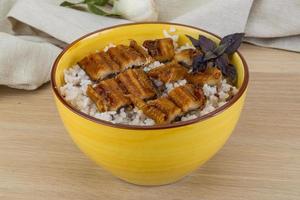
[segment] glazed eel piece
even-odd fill
[[[177,87],[170,91],[168,95],[157,99],[146,102],[140,98],[134,95],[130,95],[129,97],[134,105],[140,109],[147,116],[151,118],[158,124],[164,124],[169,123],[175,120],[179,116],[183,115],[188,112],[204,106],[205,101],[205,97],[201,88],[194,87],[193,85],[188,84],[186,85]]]
[[[121,108],[130,104],[131,102],[129,98],[125,95],[132,94],[138,96],[142,99],[151,99],[156,97],[157,93],[156,89],[146,74],[142,69],[129,69],[124,72],[120,73],[120,74],[113,78],[104,80],[100,82],[94,86],[89,85],[87,90],[87,94],[92,100],[96,105],[100,112],[111,111],[115,111]]]
[[[183,79],[188,75],[188,70],[177,62],[171,62],[153,69],[146,74],[152,78],[157,79],[164,83],[168,83]]]
[[[112,47],[107,50],[107,52],[102,51],[97,53],[90,54],[78,62],[78,64],[87,74],[93,81],[97,81],[102,80],[113,74],[116,74],[135,66],[144,66],[149,64],[153,61],[150,55],[140,46],[135,42],[137,41],[132,40],[129,46],[123,45],[117,45],[116,47]]]
[[[144,41],[143,45],[148,51],[150,55],[150,56],[154,58],[154,60],[157,60],[161,62],[171,61],[173,58],[175,54],[175,48],[174,50],[173,40],[170,38],[162,38],[164,39],[148,40]]]

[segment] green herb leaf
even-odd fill
[[[110,0],[95,0],[95,5],[101,6],[105,6],[109,1]]]
[[[118,17],[118,15],[106,12],[94,4],[92,3],[87,3],[88,9],[89,11],[95,14],[105,16],[114,16]]]
[[[72,8],[80,10],[86,10],[90,11],[90,12],[98,15],[115,17],[119,17],[121,16],[113,13],[111,13],[107,12],[100,7],[103,6],[104,6],[109,3],[109,0],[83,0],[83,1],[78,3],[74,3],[66,1],[62,2],[60,5],[60,6]],[[82,5],[84,4],[88,5],[86,6]]]
[[[110,1],[108,0],[84,0],[84,3],[87,4],[93,4],[99,6],[104,6]]]
[[[67,2],[69,1],[65,1],[61,3],[60,6],[71,8],[78,10],[85,11],[86,11],[86,8],[83,6],[81,5],[85,3],[83,2],[75,3]]]
[[[66,1],[65,1],[61,3],[60,6],[67,7],[72,7],[77,5],[80,3],[73,3]]]

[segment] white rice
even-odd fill
[[[187,82],[187,80],[183,79],[181,80],[179,80],[175,82],[171,83],[166,83],[165,86],[166,88],[165,93],[168,93],[173,89],[177,87],[185,85]]]
[[[178,42],[179,36],[178,34],[174,34],[176,31],[175,27],[170,27],[170,30],[169,31],[165,30],[163,30],[163,34],[165,38],[171,38],[173,40],[173,44],[176,49],[178,46]]]
[[[104,47],[103,51],[106,52],[109,48],[116,47],[116,45],[112,43],[109,43],[108,45]]]
[[[186,44],[180,46],[180,47],[176,49],[176,52],[179,52],[186,49],[195,49],[195,47],[188,43],[184,43]]]
[[[173,26],[172,26],[169,28],[169,32],[172,33],[176,32],[176,28]]]
[[[136,108],[136,107],[131,110],[126,110],[123,108],[118,112],[114,111],[102,112],[103,113],[98,112],[96,106],[90,99],[86,94],[87,85],[92,84],[85,72],[77,65],[64,71],[65,85],[60,88],[61,94],[66,101],[71,104],[74,108],[79,110],[84,113],[99,119],[107,121],[116,124],[116,123],[134,125],[153,125],[156,123],[151,119],[144,115],[142,111]],[[224,105],[230,96],[234,95],[238,92],[237,88],[227,83],[227,82],[224,78],[219,86],[210,86],[206,84],[203,87],[203,92],[207,99],[205,106],[202,110],[193,111],[181,117],[181,121],[185,121],[197,118],[215,110],[215,109]],[[179,80],[173,83],[169,83],[165,84],[165,90],[161,96],[165,96],[173,89],[180,86],[184,85],[188,82],[184,78],[183,80]],[[160,86],[164,83],[157,80],[153,80],[155,85]],[[159,64],[157,63],[155,66]]]
[[[153,69],[163,65],[165,64],[158,62],[160,61],[155,61],[149,65],[145,67],[144,66],[144,71],[147,72],[148,72]]]
[[[156,79],[152,79],[150,78],[154,84],[155,86],[159,87],[163,86],[164,83],[161,81]]]
[[[83,70],[77,65],[76,65],[64,71],[65,84],[60,88],[60,92],[63,97],[70,105],[84,113],[96,118],[116,124],[138,125],[147,126],[154,125],[155,121],[144,115],[142,111],[135,107],[131,110],[122,108],[118,111],[99,112],[96,106],[86,94],[87,86],[90,84],[94,84]],[[223,106],[227,102],[229,98],[237,93],[239,89],[229,84],[224,78],[218,86],[212,86],[205,84],[203,87],[203,92],[207,99],[204,108],[188,113],[181,117],[181,121],[185,121],[197,118],[213,111],[219,107]],[[165,84],[164,91],[162,92],[162,96],[166,96],[174,88],[187,84],[187,80],[183,79],[184,80],[179,80],[173,83],[169,83]],[[172,38],[177,47],[178,35],[172,34],[177,30],[172,26],[169,31],[164,30],[164,36]],[[156,61],[143,69],[146,72],[165,64]],[[180,51],[184,49],[195,48],[187,43],[179,48],[175,51]],[[153,83],[158,87],[160,87],[164,84],[158,80],[152,79]],[[116,46],[110,42],[104,49],[105,52],[110,48]]]

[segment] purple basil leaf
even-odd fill
[[[199,36],[198,42],[200,46],[200,49],[205,53],[210,51],[214,51],[214,50],[216,47],[217,46],[215,42],[208,38],[204,36],[200,35]]]
[[[225,53],[229,54],[229,55],[233,53],[238,49],[241,44],[245,34],[243,33],[237,33],[229,35],[228,35],[221,39],[220,46],[224,45],[225,47],[226,45]]]
[[[204,57],[204,61],[208,61],[216,58],[220,55],[215,54],[213,51],[209,51],[207,52],[206,52]]]
[[[232,83],[235,83],[237,78],[237,74],[235,66],[231,64],[229,64],[226,69],[226,75],[230,80]]]
[[[207,61],[218,58],[219,57],[223,55],[227,47],[226,48],[226,44],[221,44],[223,45],[220,45],[212,51],[210,51],[206,52],[204,60]]]
[[[200,44],[199,40],[196,39],[188,35],[185,36],[188,37],[191,42],[195,48],[199,49],[200,48]]]
[[[194,57],[192,65],[192,71],[194,72],[205,71],[206,67],[206,62],[204,60],[204,56],[201,54],[199,55],[195,57]]]
[[[214,51],[214,55],[215,53],[216,57],[218,57],[225,53],[228,46],[226,45],[228,44],[223,44],[219,45]]]
[[[224,53],[222,56],[218,57],[215,61],[215,66],[221,70],[224,75],[227,73],[227,68],[229,64],[229,60],[228,55]]]

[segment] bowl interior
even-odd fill
[[[176,34],[180,36],[178,42],[179,46],[190,42],[185,35],[189,35],[196,38],[201,34],[217,42],[221,41],[218,36],[197,28],[179,24],[163,23],[135,23],[133,24],[126,24],[100,30],[82,37],[71,44],[63,51],[57,59],[52,70],[52,85],[55,92],[61,101],[65,101],[58,92],[60,87],[64,84],[64,70],[71,67],[88,54],[103,50],[108,45],[111,43],[116,44],[123,44],[128,45],[131,39],[135,40],[140,44],[142,44],[144,40],[161,38],[165,37],[163,33],[164,30],[169,31],[171,27],[176,29],[176,32],[169,33],[172,35]],[[231,102],[217,109],[214,112],[207,114],[211,116],[216,114],[232,104],[245,92],[248,81],[248,69],[243,59],[239,53],[234,53],[230,61],[235,65],[237,72],[237,88],[241,88],[236,96],[228,102]],[[69,106],[66,106],[83,116],[85,116],[85,114],[75,110]],[[93,121],[100,121],[105,124],[110,125],[103,121],[94,119]],[[200,118],[202,119],[206,118],[205,115]],[[170,124],[166,127],[172,126]],[[189,122],[183,122],[187,124]]]

